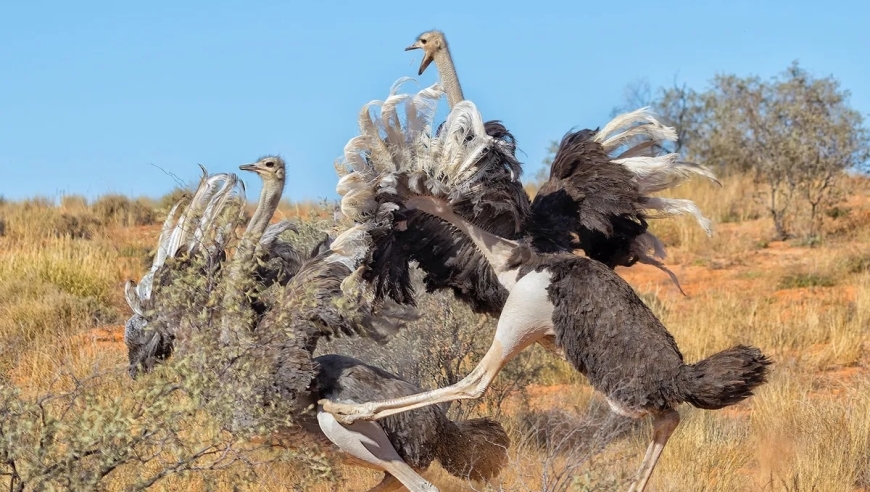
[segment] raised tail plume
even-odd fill
[[[183,201],[176,203],[170,210],[164,222],[158,241],[154,260],[150,269],[139,282],[136,288],[136,294],[140,301],[138,307],[130,303],[130,294],[127,295],[128,303],[134,311],[151,298],[155,275],[168,259],[183,251],[192,254],[196,248],[203,247],[211,253],[223,250],[229,235],[222,232],[222,228],[217,226],[215,220],[230,202],[244,203],[244,186],[235,174],[219,173],[209,176],[205,168],[201,166],[203,174],[197,189],[188,205],[182,209]]]
[[[715,354],[697,363],[683,366],[678,377],[678,389],[683,400],[698,408],[714,410],[735,404],[752,395],[755,388],[766,382],[771,362],[758,348],[740,345]]]

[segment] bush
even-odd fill
[[[95,201],[91,208],[96,217],[105,225],[113,225],[125,227],[147,225],[153,223],[155,219],[155,215],[154,211],[140,200],[132,200],[126,196],[114,194],[102,196]]]
[[[120,323],[116,308],[119,280],[117,252],[113,248],[97,247],[92,243],[58,238],[37,249],[20,243],[11,255],[0,256],[0,351],[0,486],[10,490],[143,490],[158,484],[171,490],[191,485],[177,486],[182,474],[207,489],[256,489],[258,470],[278,464],[300,470],[293,475],[302,490],[312,481],[332,477],[330,462],[316,445],[300,449],[276,447],[269,435],[291,425],[288,408],[263,408],[260,424],[235,433],[229,428],[239,394],[245,392],[245,385],[227,386],[221,372],[227,359],[212,333],[214,314],[208,306],[188,304],[209,291],[204,276],[192,270],[164,293],[177,301],[182,323],[192,328],[187,343],[196,349],[173,357],[153,372],[131,381],[119,360],[124,353],[86,355],[77,339],[85,330],[107,322]],[[252,363],[249,356],[234,364]],[[240,380],[254,387],[255,379]],[[249,439],[254,434],[267,439]]]
[[[68,212],[80,212],[88,209],[88,204],[87,200],[84,196],[72,194],[74,195],[63,195],[60,199],[60,208]]]
[[[54,217],[52,232],[54,236],[59,238],[66,237],[77,239],[92,239],[96,230],[100,228],[101,224],[97,218],[90,214],[80,215],[74,215],[62,213]]]
[[[5,236],[18,240],[40,240],[56,238],[91,239],[101,227],[101,223],[86,205],[83,197],[61,197],[61,207],[56,207],[50,199],[40,197],[24,200],[20,202],[10,202],[0,203],[0,219],[4,224],[1,236]]]
[[[161,215],[161,220],[165,218],[171,208],[177,203],[182,200],[190,199],[194,191],[192,189],[176,187],[170,192],[164,195],[158,199],[155,209]]]
[[[193,471],[206,483],[220,473],[221,488],[236,489],[241,486],[251,487],[258,482],[257,469],[265,465],[290,460],[313,469],[330,470],[324,457],[302,451],[274,449],[268,441],[255,442],[237,439],[203,409],[203,396],[197,385],[202,379],[176,369],[172,371],[158,371],[142,382],[124,384],[114,394],[108,391],[126,375],[112,372],[95,373],[83,378],[68,374],[58,377],[51,392],[37,392],[31,395],[21,389],[3,385],[0,389],[0,450],[0,472],[11,491],[36,490],[93,490],[111,487],[129,490],[143,490]]]

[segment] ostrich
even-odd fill
[[[331,250],[332,245],[341,250],[354,243],[354,238],[343,234],[334,241],[327,235],[306,257],[293,250],[287,254],[299,260],[296,267],[287,265],[289,279],[279,304],[271,306],[254,331],[255,340],[251,345],[255,359],[270,372],[269,387],[260,388],[268,402],[278,398],[292,402],[296,422],[320,444],[332,443],[351,457],[349,462],[384,471],[384,479],[372,491],[394,490],[403,485],[413,492],[438,490],[418,474],[436,460],[450,473],[458,477],[482,480],[496,476],[505,464],[509,438],[499,423],[485,418],[454,422],[447,417],[444,408],[434,406],[387,419],[379,423],[365,422],[344,426],[322,410],[312,414],[306,410],[319,399],[328,398],[351,402],[386,397],[400,397],[422,392],[420,388],[385,371],[352,358],[333,354],[312,358],[318,338],[338,335],[383,337],[382,333],[393,333],[407,320],[415,318],[413,310],[396,306],[391,312],[387,304],[380,315],[373,313],[364,301],[349,299],[350,304],[335,301],[343,296],[340,285],[351,271],[345,264],[351,260]],[[170,355],[151,350],[141,352],[140,363],[149,368]],[[199,199],[194,202],[218,215],[228,202],[216,193],[208,204]],[[201,191],[220,178],[236,184],[235,175],[220,174],[203,180],[196,196],[207,196]],[[138,315],[144,323],[156,315],[155,310],[144,310]],[[198,296],[182,285],[180,294],[204,300],[209,296]],[[197,250],[202,246],[195,241],[203,235],[197,235],[187,242],[190,249]],[[171,283],[160,286],[169,295],[177,295]],[[182,215],[193,214],[193,203]],[[260,169],[272,169],[276,167],[261,165]],[[218,228],[212,220],[208,226]],[[187,342],[181,337],[176,344]],[[222,252],[214,252],[223,260]],[[207,290],[215,287],[207,282]]]
[[[489,136],[474,104],[466,100],[455,104],[439,134],[429,135],[434,107],[443,92],[437,84],[413,96],[393,92],[381,105],[380,120],[370,115],[368,104],[360,118],[360,134],[345,146],[345,163],[350,172],[338,180],[343,212],[358,223],[354,227],[362,237],[354,278],[362,284],[347,284],[347,290],[372,285],[375,297],[413,303],[409,285],[404,282],[409,264],[399,264],[377,250],[396,251],[411,224],[405,217],[410,213],[425,213],[444,222],[439,235],[472,242],[487,269],[507,293],[491,347],[471,373],[454,385],[406,397],[352,404],[326,399],[319,403],[340,422],[372,421],[434,404],[480,397],[506,363],[534,342],[553,342],[570,362],[607,399],[612,411],[635,419],[651,415],[655,432],[630,490],[644,490],[662,450],[679,422],[678,404],[685,402],[702,409],[719,409],[745,400],[766,378],[770,361],[757,348],[740,345],[687,365],[673,337],[627,283],[606,263],[572,254],[573,236],[582,227],[612,235],[612,215],[643,224],[649,209],[669,214],[693,211],[704,226],[706,221],[690,201],[649,197],[645,194],[665,187],[698,168],[681,166],[672,155],[654,157],[643,154],[643,149],[675,134],[643,110],[616,117],[599,132],[585,131],[568,134],[562,141],[543,192],[532,203],[515,240],[495,234],[475,217],[458,212],[464,206],[481,204],[480,193],[501,190],[519,175],[503,140]],[[434,264],[451,273],[463,268],[472,260],[432,248],[421,267]],[[627,252],[639,257],[645,252],[637,247],[658,243],[648,231],[635,237]],[[488,203],[502,209],[521,209],[514,203]],[[397,106],[404,101],[405,122],[397,116]],[[613,156],[627,142],[632,142],[628,150]]]
[[[133,313],[126,323],[124,339],[128,349],[129,373],[134,379],[141,369],[149,372],[154,362],[170,356],[181,316],[177,310],[169,307],[170,299],[160,299],[160,288],[189,273],[191,267],[190,256],[205,254],[207,267],[217,273],[226,258],[225,249],[232,231],[242,220],[245,187],[235,174],[220,173],[209,176],[205,168],[200,166],[203,174],[199,185],[186,209],[179,213],[182,201],[174,205],[164,223],[151,269],[136,285],[130,280],[125,284],[125,297]],[[296,271],[300,259],[293,248],[289,248],[277,237],[286,230],[295,230],[295,225],[289,221],[282,221],[265,228],[274,213],[283,187],[284,163],[278,156],[269,156],[241,168],[259,173],[264,183],[259,203],[248,228],[265,229],[259,243],[264,252],[264,263],[256,270],[262,289],[274,282],[286,284],[288,271]],[[230,210],[230,206],[238,208],[240,213],[218,227],[216,219],[222,211]],[[153,310],[152,316],[145,316],[145,310]],[[262,303],[256,303],[259,310],[263,310]],[[278,198],[273,197],[278,187]]]

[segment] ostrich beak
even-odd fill
[[[254,172],[258,172],[258,169],[257,164],[243,164],[245,165],[240,165],[239,168],[241,170]]]
[[[433,58],[431,54],[427,52],[424,51],[424,55],[423,59],[419,68],[418,75],[422,75],[422,74],[433,60]]]
[[[407,51],[418,49],[423,49],[424,55],[421,64],[419,68],[418,75],[422,75],[422,74],[433,60],[433,56],[429,53],[419,41],[418,41],[404,49]]]

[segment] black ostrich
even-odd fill
[[[366,232],[373,251],[354,265],[363,284],[371,287],[377,298],[389,298],[404,304],[415,302],[407,273],[412,259],[426,272],[428,289],[449,288],[474,308],[500,316],[492,345],[475,370],[455,385],[406,397],[351,404],[327,400],[320,403],[342,423],[379,419],[432,404],[479,397],[506,363],[534,342],[556,347],[605,396],[614,412],[635,418],[652,415],[655,433],[632,488],[643,491],[664,446],[680,419],[675,407],[683,401],[704,409],[718,409],[741,401],[766,380],[769,361],[758,349],[740,345],[693,364],[686,364],[671,334],[612,267],[641,261],[656,264],[649,251],[664,255],[662,244],[646,229],[646,220],[660,214],[694,213],[705,228],[709,225],[691,201],[647,196],[652,192],[667,188],[694,173],[713,177],[702,167],[677,161],[675,154],[655,155],[649,150],[676,135],[644,109],[618,116],[599,131],[586,130],[567,134],[559,146],[548,180],[531,203],[517,192],[520,169],[509,134],[491,135],[473,103],[453,97],[454,106],[440,131],[431,136],[433,108],[443,92],[437,84],[412,96],[393,92],[382,104],[380,118],[371,116],[367,105],[360,117],[361,134],[345,146],[345,162],[351,171],[339,180],[338,191],[343,195],[342,212]],[[585,248],[588,258],[572,254],[576,247]],[[432,39],[423,34],[417,42],[429,46]],[[403,101],[405,114],[401,119],[396,110]]]

